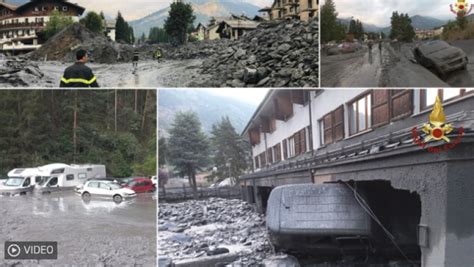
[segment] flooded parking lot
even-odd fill
[[[44,194],[32,194],[12,197],[0,196],[0,251],[4,251],[4,241],[58,241],[58,260],[28,261],[5,261],[1,266],[35,265],[48,266],[56,266],[60,265],[77,266],[89,265],[98,266],[156,266],[156,198],[154,193],[142,194],[136,198],[116,204],[111,200],[93,198],[90,202],[85,202],[72,191]],[[2,254],[1,262],[5,258]]]

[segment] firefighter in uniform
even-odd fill
[[[81,49],[76,52],[76,58],[77,60],[75,64],[71,66],[66,69],[60,83],[60,87],[71,87],[75,88],[90,87],[99,87],[96,76],[95,76],[90,68],[85,65],[87,63],[88,59],[87,51],[82,49]]]

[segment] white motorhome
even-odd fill
[[[49,177],[42,179],[41,183],[36,184],[36,190],[43,192],[48,192],[57,191],[63,189],[71,189],[78,185],[82,184],[91,178],[106,178],[106,170],[105,165],[94,165],[90,164],[80,165],[70,165],[59,163],[51,164],[43,166],[37,168],[40,173],[47,173]]]

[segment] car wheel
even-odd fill
[[[82,195],[82,199],[87,202],[91,200],[91,196],[90,193],[86,192],[85,191]]]
[[[123,199],[122,196],[118,195],[114,195],[113,198],[114,202],[119,203],[121,203]]]

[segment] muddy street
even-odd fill
[[[384,43],[381,54],[377,48],[372,49],[372,53],[366,48],[361,51],[353,53],[329,56],[322,55],[321,69],[322,73],[321,86],[324,87],[441,87],[468,87],[474,85],[474,45],[473,41],[457,41],[452,44],[461,48],[468,54],[470,62],[466,70],[461,70],[448,74],[447,79],[444,81],[429,70],[417,63],[413,62],[414,57],[412,52],[415,45],[414,43],[400,45]]]
[[[58,241],[58,260],[24,261],[6,261],[4,266],[16,266],[20,264],[41,264],[41,266],[53,266],[74,264],[100,266],[154,266],[156,261],[156,200],[153,194],[140,195],[135,199],[117,204],[112,201],[95,199],[87,203],[82,201],[81,197],[70,191],[41,195],[36,194],[12,197],[0,197],[0,235],[2,239],[0,243],[0,251],[4,251],[4,241]]]
[[[178,60],[150,61],[141,61],[136,69],[133,68],[132,63],[106,64],[88,63],[96,76],[100,87],[117,88],[128,88],[145,87],[149,88],[164,87],[179,87],[192,86],[192,84],[203,80],[206,76],[199,73],[199,67],[201,64],[201,60],[195,59],[190,60]],[[41,77],[30,77],[32,71],[28,70],[24,73],[17,74],[19,79],[12,79],[10,74],[8,79],[0,79],[0,86],[5,87],[11,87],[20,85],[28,87],[44,87],[51,88],[59,86],[59,82],[64,70],[72,63],[65,63],[52,61],[46,62],[33,62],[38,65],[39,71],[45,75]],[[22,82],[17,81],[22,79]]]

